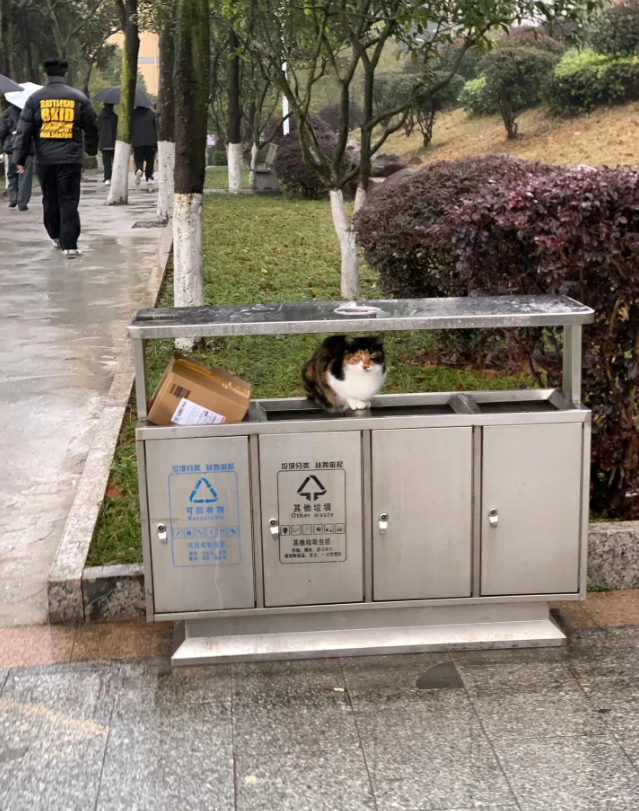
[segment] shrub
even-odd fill
[[[549,81],[558,58],[557,54],[534,47],[514,46],[509,45],[497,48],[486,56],[483,62],[482,74],[486,81],[485,92],[488,98],[495,99],[509,138],[515,138],[517,134],[516,118],[520,112],[540,103],[545,87]]]
[[[502,42],[511,47],[527,47],[536,49],[559,55],[566,49],[563,43],[549,36],[538,29],[529,27],[521,26],[512,29],[509,34],[502,37]]]
[[[476,194],[454,204],[430,231],[434,251],[453,245],[460,285],[466,286],[470,294],[566,294],[594,307],[597,321],[585,330],[583,379],[586,404],[593,410],[592,507],[596,513],[619,518],[639,518],[639,282],[639,173],[629,170],[604,168],[595,170],[555,169],[545,173],[528,172],[496,182],[485,183]],[[560,376],[559,339],[552,330],[518,332],[513,339],[528,359],[544,384],[557,385]]]
[[[311,200],[328,199],[328,192],[314,171],[308,168],[303,161],[302,151],[297,132],[293,132],[281,139],[275,159],[275,170],[280,181],[287,191],[292,195]],[[323,134],[316,137],[322,149],[330,151],[336,146],[336,137],[332,134],[328,135]]]
[[[490,115],[495,114],[499,111],[497,98],[492,95],[489,88],[485,77],[481,75],[479,78],[468,80],[460,91],[459,102],[469,114],[480,116]]]
[[[639,53],[639,0],[627,0],[623,2],[618,2],[606,10],[593,28],[591,35],[591,43],[595,51],[603,54],[622,55],[634,55]]]
[[[617,58],[594,53],[591,49],[580,53],[573,51],[567,53],[556,67],[546,90],[546,97],[550,111],[554,114],[577,114],[586,112],[598,105],[616,104],[639,98],[639,57],[623,57]]]
[[[226,151],[218,150],[213,147],[211,154],[211,166],[228,166],[228,160]]]
[[[444,245],[440,239],[434,239],[429,230],[437,222],[451,203],[478,192],[481,186],[492,179],[501,186],[508,180],[525,176],[530,172],[547,171],[541,164],[528,163],[504,156],[468,157],[454,162],[438,162],[414,174],[398,185],[379,189],[356,216],[354,223],[358,244],[364,249],[367,261],[379,274],[379,286],[386,294],[402,297],[420,297],[465,295],[466,290],[454,268],[455,260],[451,245]]]
[[[466,81],[476,78],[479,69],[480,57],[478,52],[472,49],[467,49],[461,58],[458,63],[459,52],[463,45],[463,40],[455,40],[442,56],[441,70],[450,70],[455,63],[457,66],[456,74]]]
[[[339,102],[330,104],[323,108],[318,117],[323,120],[334,132],[338,132],[340,123],[341,113],[341,106]],[[356,102],[351,101],[349,104],[349,130],[358,129],[362,124],[364,119],[362,110]]]
[[[257,162],[261,164],[265,160],[268,143],[275,143],[278,147],[274,166],[279,179],[290,194],[308,199],[327,199],[328,193],[315,173],[304,165],[299,141],[297,116],[293,115],[289,120],[289,134],[285,136],[283,132],[283,116],[272,118],[264,133],[267,144],[259,150]],[[330,150],[336,145],[336,137],[329,126],[319,116],[311,115],[311,122],[321,147]]]

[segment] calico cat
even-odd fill
[[[368,408],[372,399],[383,386],[386,375],[385,357],[383,346],[383,335],[372,338],[355,338],[344,335],[336,335],[325,339],[302,369],[303,385],[308,397],[328,411],[358,410]]]

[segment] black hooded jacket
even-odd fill
[[[45,87],[35,92],[28,98],[19,120],[14,145],[13,162],[23,166],[29,151],[30,140],[34,140],[36,161],[39,165],[76,164],[83,162],[83,151],[90,155],[97,155],[98,135],[96,123],[97,117],[87,97],[80,91],[69,86],[64,77],[50,77]]]
[[[105,105],[102,111],[98,117],[99,141],[99,150],[114,150],[115,146],[117,133],[118,117],[115,113],[112,105]]]
[[[13,142],[18,120],[20,115],[20,109],[12,104],[9,105],[0,118],[0,153],[4,153],[11,154],[13,150]]]

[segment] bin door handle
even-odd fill
[[[490,508],[488,512],[489,523],[492,528],[497,528],[499,521],[498,510],[495,508]]]
[[[167,529],[166,524],[162,523],[158,523],[156,527],[158,540],[163,544],[167,544],[168,542]]]
[[[379,516],[378,525],[380,534],[382,535],[386,534],[388,526],[389,515],[385,512],[381,512]]]
[[[270,532],[274,540],[279,540],[279,529],[278,520],[274,518],[269,520],[269,526]]]

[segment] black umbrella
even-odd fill
[[[121,87],[117,86],[113,86],[102,89],[95,95],[93,100],[100,103],[118,105],[120,102]],[[152,107],[152,103],[145,93],[139,90],[135,90],[134,107]]]
[[[0,75],[0,94],[4,94],[8,92],[17,91],[22,91],[22,86],[18,84],[9,78],[1,74]]]

